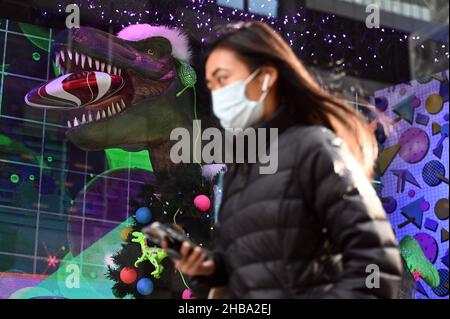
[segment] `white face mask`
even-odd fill
[[[258,101],[249,100],[246,95],[246,90],[247,84],[251,82],[259,73],[261,69],[256,69],[247,79],[230,84],[220,89],[212,91],[212,97],[213,111],[220,121],[223,128],[228,129],[240,128],[244,129],[256,123],[262,119],[264,108],[264,101],[268,93],[268,86],[270,78],[270,74],[266,74],[262,88],[262,95]]]

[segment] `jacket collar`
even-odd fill
[[[268,118],[257,124],[252,127],[257,128],[278,128],[279,132],[277,133],[280,134],[285,130],[294,124],[293,117],[289,115],[289,111],[288,107],[284,105],[280,105],[274,113]]]
[[[288,107],[282,104],[277,109],[270,117],[250,127],[255,129],[264,128],[270,129],[271,128],[278,128],[278,137],[287,129],[291,126],[295,124],[293,120],[294,116],[290,116]],[[242,164],[235,164],[228,165],[228,169],[231,173],[227,176],[234,175],[237,166],[242,165],[247,173],[248,172],[249,164],[246,162]],[[266,131],[266,146],[270,148],[270,133]]]

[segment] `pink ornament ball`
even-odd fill
[[[193,299],[192,293],[191,290],[187,289],[183,289],[185,290],[182,293],[182,299]]]
[[[209,210],[211,204],[210,200],[207,196],[203,195],[199,195],[194,198],[194,204],[197,209],[202,212],[205,212]]]

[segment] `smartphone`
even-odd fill
[[[158,222],[155,222],[150,225],[142,229],[142,232],[147,238],[149,240],[160,246],[162,246],[163,241],[166,240],[168,244],[167,252],[169,256],[175,259],[180,259],[181,257],[180,251],[183,243],[185,240],[191,244],[191,252],[196,245],[179,229],[173,224],[162,224]]]

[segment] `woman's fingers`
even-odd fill
[[[209,259],[204,261],[201,264],[201,275],[208,276],[212,274],[214,272],[215,268],[215,264],[213,260]]]
[[[184,266],[189,256],[189,254],[192,249],[191,245],[187,242],[183,242],[180,249],[179,254],[180,252],[180,258],[178,259],[173,259],[174,264],[177,270],[183,271]],[[168,248],[168,244],[165,240],[162,244],[162,248],[166,249]]]
[[[195,247],[191,254],[188,256],[184,264],[184,268],[186,272],[191,272],[195,270],[195,266],[198,264],[198,260],[202,258],[202,249],[199,247]]]
[[[166,250],[169,248],[168,243],[166,239],[163,239],[161,243],[161,247]]]
[[[189,256],[190,251],[192,250],[192,246],[186,241],[184,241],[180,249],[180,253],[182,258],[180,259],[184,262],[186,261]]]
[[[182,259],[175,261],[175,267],[182,272],[188,275],[196,275],[201,267],[201,264],[205,257],[203,251],[200,247],[196,247],[193,249],[189,247],[182,250]]]
[[[192,260],[192,263],[191,263],[189,268],[188,271],[197,273],[202,270],[201,269],[202,264],[205,258],[205,256],[202,250],[200,250],[200,252],[197,256],[195,260]]]
[[[205,261],[206,257],[204,252],[202,248],[197,246],[198,247],[193,248],[189,242],[184,242],[180,248],[180,252],[181,258],[174,261],[175,268],[188,275],[206,275],[211,274],[214,269],[214,265],[213,261]]]
[[[208,259],[208,260],[202,262],[202,267],[205,268],[209,269],[214,267],[215,265],[213,260],[212,259]]]

